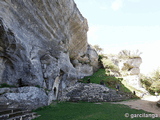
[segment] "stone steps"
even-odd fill
[[[28,113],[26,113],[21,115],[15,116],[8,119],[6,120],[30,120],[38,117],[41,116],[36,114],[38,113],[32,112]]]
[[[16,109],[6,108],[2,109],[2,108],[0,105],[1,110],[0,108],[0,120],[30,120],[40,116],[41,115],[38,115],[34,112],[32,112],[29,110]]]

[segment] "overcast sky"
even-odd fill
[[[133,50],[140,49],[138,50],[144,53],[141,55],[143,62],[141,65],[141,72],[143,73],[147,73],[160,66],[160,30],[160,0],[73,0],[76,2],[77,6],[84,17],[87,18],[89,26],[88,38],[88,42],[93,45],[97,44],[104,49],[104,53],[116,53],[121,50],[125,49]]]

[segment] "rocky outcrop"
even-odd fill
[[[31,86],[38,86],[41,88],[49,90],[48,97],[49,101],[55,100],[59,96],[61,96],[61,92],[63,89],[76,83],[77,79],[84,76],[90,75],[97,69],[98,61],[98,56],[96,52],[87,42],[87,34],[88,28],[87,21],[81,14],[77,8],[73,0],[40,0],[36,1],[30,0],[1,0],[0,3],[0,84],[5,83],[18,87]],[[19,91],[19,94],[6,94],[8,99],[18,100],[24,92]],[[25,99],[30,99],[26,92]],[[47,95],[43,94],[39,94],[42,98]]]
[[[137,58],[123,59],[125,60],[121,59],[119,63],[120,73],[122,73],[122,75],[124,79],[125,81],[126,79],[127,84],[128,84],[133,87],[138,88],[142,88],[139,75],[140,73],[140,67],[139,69],[141,62],[142,64],[142,60],[139,56],[139,58]]]
[[[77,83],[77,84],[66,89],[65,88],[63,94],[60,99],[60,100],[65,101],[71,101],[75,102],[80,101],[97,102],[105,102],[118,101],[125,100],[131,97],[131,96],[120,92],[118,93],[117,94],[115,90],[112,90],[102,85],[90,83],[89,84],[81,83]]]
[[[8,107],[11,108],[19,108],[32,109],[36,109],[36,108],[48,105],[48,97],[46,93],[47,92],[42,89],[43,88],[31,87],[20,87],[18,88],[0,88],[0,92],[2,93],[3,91],[3,93],[0,97],[0,101],[6,103],[7,103]]]
[[[96,53],[93,47],[89,45],[87,50],[87,54],[78,58],[78,59],[71,60],[71,62],[75,68],[79,71],[79,76],[87,76],[85,75],[89,76],[92,75],[90,74],[94,72],[92,71],[96,71],[99,67],[99,63],[97,62],[98,60],[97,58],[99,57],[97,53],[97,51]]]
[[[121,59],[118,65],[120,69],[120,71],[126,71],[128,75],[139,75],[140,73],[140,68],[139,68],[142,62],[142,60],[139,56],[139,58],[135,58]]]
[[[140,75],[140,66],[142,62],[142,61],[141,57],[130,58],[128,57],[122,57],[122,58],[117,55],[118,56],[114,55],[116,56],[107,56],[107,59],[111,60],[113,64],[112,63],[112,67],[113,65],[119,69],[115,69],[118,71],[113,71],[111,68],[112,75],[116,76],[117,77],[122,77],[128,85],[140,90],[144,92],[144,91],[147,92],[146,90],[142,90],[144,89],[142,88],[139,75]]]

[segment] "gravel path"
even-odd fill
[[[160,118],[160,108],[156,106],[156,103],[159,99],[160,101],[160,96],[156,97],[157,96],[147,96],[143,98],[138,100],[133,100],[118,102],[114,102],[114,104],[122,104],[130,106],[131,108],[138,109],[142,109],[142,110],[156,114],[158,114]]]

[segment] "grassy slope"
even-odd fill
[[[37,113],[41,115],[42,116],[36,119],[37,120],[127,120],[132,118],[125,118],[124,114],[126,113],[133,114],[137,114],[148,113],[146,112],[141,110],[137,110],[129,108],[128,106],[115,104],[107,103],[98,104],[83,102],[75,103],[65,102],[61,102],[57,104],[56,105],[52,104],[49,106],[36,110]],[[106,76],[105,71],[105,69],[99,69],[98,71],[91,76],[83,78],[83,82],[86,82],[89,77],[91,79],[91,83],[95,83],[99,84],[101,80],[104,80],[107,87],[115,89],[115,85],[119,83],[121,86],[121,91],[126,92],[131,92],[121,83],[121,79],[109,76]],[[149,120],[152,118],[139,118],[137,119],[144,120]]]
[[[118,78],[110,76],[107,76],[106,73],[105,69],[99,69],[99,70],[92,75],[93,76],[88,76],[83,79],[83,82],[86,82],[89,77],[91,82],[91,83],[95,83],[100,84],[100,81],[103,80],[104,80],[106,86],[110,88],[115,89],[116,85],[119,84],[120,84],[120,90],[124,92],[131,92],[129,89],[124,86],[121,82],[122,78]]]
[[[37,113],[41,115],[41,117],[39,117],[35,120],[128,120],[132,118],[126,118],[125,115],[124,117],[125,113],[134,114],[140,114],[144,113],[146,114],[148,113],[142,110],[137,110],[129,108],[128,106],[116,104],[106,103],[98,104],[83,102],[78,103],[62,102],[62,103],[55,104],[57,105],[52,104],[49,106],[36,110]],[[152,118],[137,118],[135,119],[144,120],[149,120]],[[158,120],[158,117],[157,119],[154,120]]]

